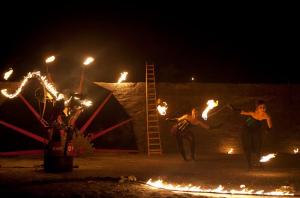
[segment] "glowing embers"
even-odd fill
[[[220,185],[218,187],[214,188],[203,188],[200,186],[194,186],[190,184],[188,185],[177,185],[169,184],[161,180],[152,181],[152,179],[149,179],[146,184],[152,187],[173,191],[196,193],[211,193],[222,194],[243,195],[252,195],[283,196],[293,196],[294,194],[291,190],[291,189],[285,186],[283,186],[278,189],[276,189],[272,191],[266,192],[263,190],[259,190],[249,189],[243,184],[240,185],[240,189],[230,189],[226,190],[224,186]]]

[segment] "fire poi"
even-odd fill
[[[214,108],[218,106],[218,99],[217,101],[213,100],[208,100],[207,102],[207,106],[203,112],[202,113],[202,118],[205,120],[207,120],[208,116],[208,112]]]
[[[166,102],[163,102],[159,99],[158,98],[157,111],[158,111],[160,115],[165,116],[167,113],[168,106]]]

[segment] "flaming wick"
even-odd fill
[[[119,78],[117,83],[119,84],[120,83],[124,81],[125,80],[126,80],[128,73],[129,72],[122,72],[120,78]]]
[[[205,110],[204,110],[202,114],[202,118],[205,120],[207,120],[208,116],[207,115],[210,110],[217,106],[218,106],[218,101],[210,100],[207,101],[207,106]]]
[[[88,65],[94,61],[94,58],[92,57],[87,57],[83,63],[83,64],[87,66]]]
[[[45,63],[50,63],[54,61],[55,60],[55,56],[52,56],[48,57],[45,61]]]

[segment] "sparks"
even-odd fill
[[[120,78],[119,78],[117,83],[120,83],[127,79],[128,72],[122,72]]]
[[[11,69],[10,67],[8,71],[4,73],[4,79],[7,80],[8,80],[8,78],[12,75],[13,71],[12,67]]]
[[[271,159],[276,157],[276,154],[272,153],[261,157],[260,162],[267,162]]]
[[[218,101],[210,100],[207,101],[207,106],[205,110],[204,110],[202,114],[202,118],[205,120],[207,120],[208,116],[207,118],[207,115],[209,111],[217,106],[218,106]]]
[[[54,61],[55,60],[55,56],[52,56],[48,57],[45,61],[45,63],[50,63]]]
[[[87,57],[84,62],[83,64],[86,65],[88,65],[94,61],[94,58],[92,57]]]
[[[200,186],[194,186],[190,184],[188,185],[183,186],[179,185],[174,185],[166,183],[162,180],[152,181],[152,179],[149,179],[146,184],[152,187],[168,190],[174,191],[178,191],[194,193],[215,193],[222,194],[243,195],[259,195],[286,196],[292,196],[295,194],[287,190],[290,188],[286,188],[282,187],[273,191],[267,192],[263,190],[259,190],[249,189],[243,184],[239,185],[241,189],[236,190],[236,189],[225,190],[225,188],[221,185],[220,184],[217,188],[211,189],[200,188],[202,187]]]

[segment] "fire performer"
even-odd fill
[[[242,144],[249,168],[253,168],[253,165],[257,165],[261,166],[261,163],[259,161],[261,157],[261,152],[264,136],[268,130],[269,131],[272,127],[272,121],[270,116],[266,111],[266,105],[264,101],[259,99],[256,103],[256,107],[254,112],[252,111],[248,112],[234,107],[231,105],[232,110],[236,111],[240,113],[240,115],[247,116],[246,121],[242,128],[242,132],[241,137]],[[255,154],[254,163],[252,163],[252,154]]]
[[[178,148],[184,160],[187,161],[189,160],[186,155],[186,154],[183,143],[185,139],[189,144],[190,146],[191,156],[192,160],[196,160],[195,157],[195,137],[192,131],[191,130],[191,126],[199,126],[207,130],[215,129],[220,127],[221,125],[214,126],[210,126],[201,120],[199,118],[199,112],[196,108],[192,108],[191,113],[189,114],[185,114],[180,117],[176,118],[168,118],[165,120],[176,121],[176,124],[173,125],[171,129],[171,133],[176,137]]]

